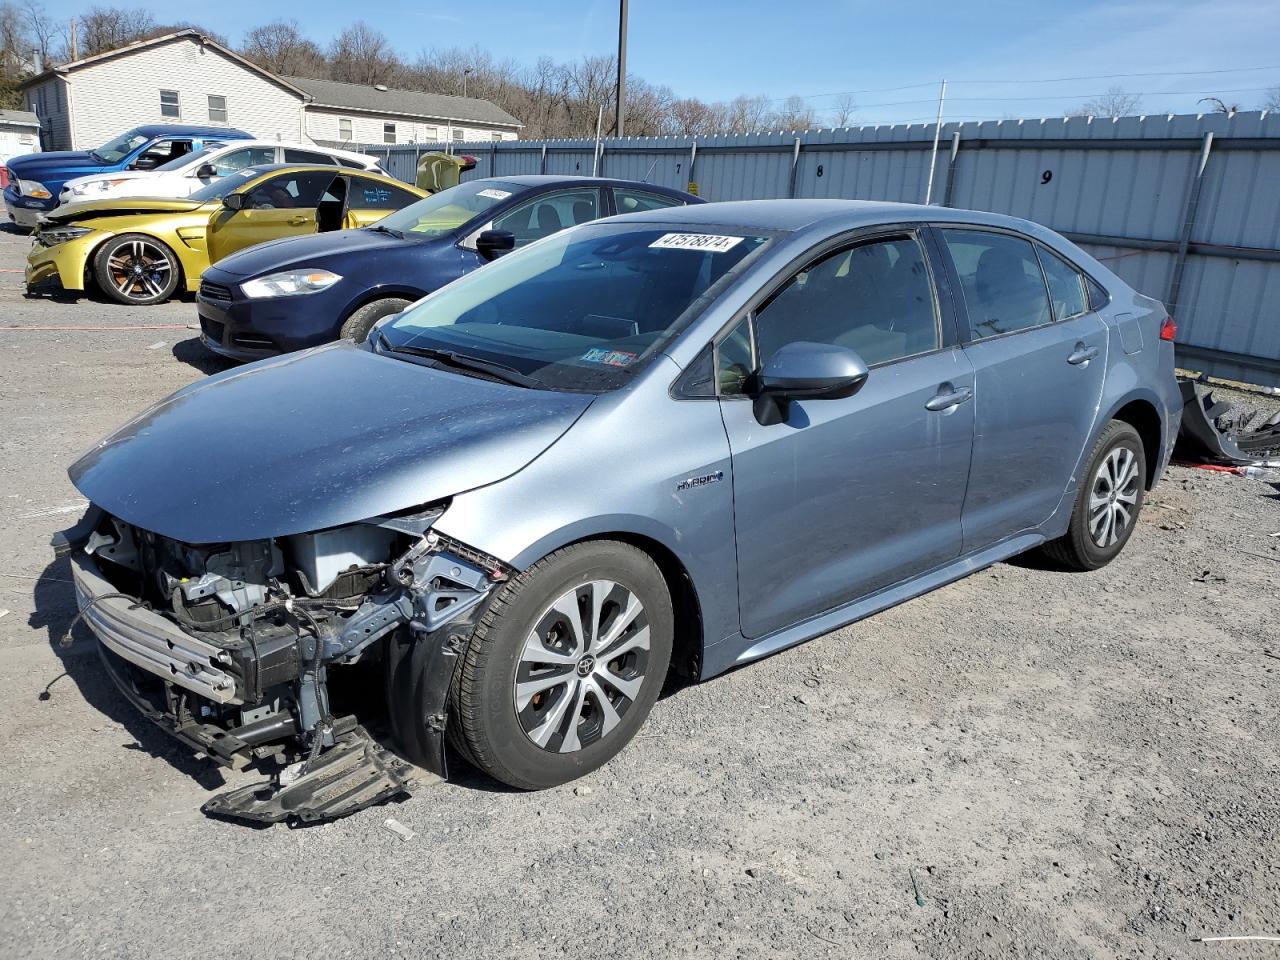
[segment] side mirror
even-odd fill
[[[479,255],[487,261],[491,261],[515,248],[515,239],[514,234],[508,231],[491,229],[481,232],[476,240],[476,248]]]
[[[230,193],[222,198],[222,206],[227,209],[234,211],[239,211],[245,208],[246,198],[244,194],[236,193]]]
[[[195,176],[200,179],[210,179],[217,178],[218,174],[212,163],[202,163],[196,171]]]
[[[131,169],[137,171],[146,171],[154,169],[158,165],[158,157],[143,154],[136,158],[130,166]]]
[[[869,373],[866,363],[855,351],[841,346],[811,342],[797,341],[783,346],[767,361],[759,378],[754,410],[758,422],[764,425],[782,423],[788,418],[790,400],[846,399],[856,393],[867,381]]]

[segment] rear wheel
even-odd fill
[[[1147,472],[1144,447],[1140,436],[1130,424],[1112,420],[1101,434],[1091,454],[1066,535],[1043,546],[1045,553],[1060,563],[1077,570],[1093,570],[1104,566],[1119,554],[1132,534],[1143,502]]]
[[[628,544],[614,541],[594,541],[569,546],[547,557],[510,582],[490,605],[472,633],[452,691],[450,725],[467,759],[496,779],[521,789],[540,789],[568,782],[603,765],[630,741],[651,710],[664,682],[672,652],[673,618],[671,599],[664,578],[648,554]]]
[[[134,233],[111,238],[98,249],[93,260],[93,272],[96,281],[105,294],[120,303],[135,305],[149,305],[164,302],[174,294],[180,278],[180,264],[172,250],[166,245],[153,237]]]
[[[360,343],[366,340],[373,326],[378,320],[399,312],[412,302],[402,298],[387,298],[374,301],[361,307],[352,313],[344,323],[341,330],[341,337]]]

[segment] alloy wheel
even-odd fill
[[[134,239],[122,244],[112,251],[107,261],[107,268],[111,281],[121,295],[130,299],[147,300],[162,294],[169,283],[172,267],[166,254],[160,247],[144,240]]]
[[[566,591],[545,610],[527,636],[518,661],[513,690],[514,707],[522,730],[535,745],[550,752],[569,753],[581,750],[609,735],[638,697],[645,681],[650,639],[648,619],[643,605],[630,590],[611,580],[593,580]]]
[[[1099,465],[1092,480],[1088,510],[1088,527],[1091,539],[1099,547],[1106,548],[1112,546],[1124,536],[1136,513],[1140,481],[1136,455],[1127,446],[1117,446],[1109,452]]]

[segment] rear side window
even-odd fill
[[[352,189],[349,206],[356,209],[385,210],[397,210],[417,201],[419,197],[393,185],[361,177],[351,177]]]
[[[284,162],[292,163],[336,165],[336,160],[328,154],[285,147],[284,152]]]
[[[216,175],[220,177],[225,176],[250,166],[274,163],[275,159],[275,147],[253,147],[232,151],[224,154],[213,162]]]
[[[756,320],[759,358],[764,365],[785,344],[804,341],[841,345],[857,352],[868,365],[876,365],[938,349],[940,342],[935,298],[923,251],[915,238],[905,237],[863,243],[828,255],[797,274],[758,312]]]
[[[1089,312],[1089,308],[1084,279],[1080,272],[1045,247],[1037,245],[1037,250],[1046,278],[1055,319],[1059,321],[1070,319]]]
[[[972,337],[977,340],[1037,327],[1051,322],[1052,316],[1043,274],[1033,246],[1029,241],[1009,235],[979,231],[945,229],[940,231],[955,266],[963,291]]]
[[[660,195],[614,187],[614,194],[618,214],[621,214],[672,207],[682,205],[683,201],[679,199]]]

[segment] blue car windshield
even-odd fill
[[[597,392],[616,388],[635,376],[769,244],[769,237],[748,232],[622,222],[585,225],[554,234],[458,279],[382,326],[378,349],[449,361],[473,361],[510,372],[530,387]]]
[[[147,142],[150,138],[135,131],[130,131],[89,152],[102,163],[116,163],[122,160],[137,148]]]

